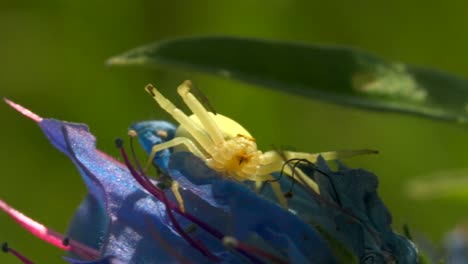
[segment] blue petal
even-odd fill
[[[86,245],[99,250],[106,235],[108,228],[108,224],[110,220],[105,210],[93,196],[88,194],[75,213],[69,226],[69,229],[67,233],[67,237],[70,237]],[[78,257],[70,253],[70,257]]]
[[[136,122],[129,127],[137,132],[139,142],[147,153],[151,153],[151,150],[154,145],[159,144],[172,139],[175,134],[175,126],[169,122],[161,121],[145,121],[141,122]],[[169,153],[170,153],[168,148],[157,153],[155,160],[156,164],[163,169],[167,169]],[[167,137],[163,138],[157,134],[159,130],[167,133]]]
[[[170,174],[172,178],[178,182],[182,189],[188,189],[199,197],[200,197],[210,204],[216,207],[222,207],[212,198],[211,191],[211,186],[208,185],[209,181],[198,180],[201,175],[205,178],[218,178],[219,174],[209,168],[198,158],[187,152],[171,153],[169,149],[158,151],[153,162],[161,169]],[[175,132],[175,126],[165,121],[141,121],[133,124],[129,127],[137,132],[139,142],[145,151],[150,154],[153,146],[167,141],[173,139]],[[164,138],[158,135],[157,131],[165,131],[168,137]],[[185,178],[195,174],[197,175],[189,179]]]
[[[307,259],[311,263],[335,263],[333,257],[326,244],[317,232],[298,218],[275,204],[250,191],[244,184],[227,180],[206,165],[202,160],[187,152],[177,152],[171,154],[169,167],[178,170],[187,179],[195,183],[192,188],[203,187],[211,187],[211,192],[204,192],[200,194],[204,200],[209,201],[212,205],[215,201],[217,205],[231,212],[232,235],[242,241],[250,241],[253,235],[259,236],[270,246],[274,247],[274,252],[281,252],[287,255],[291,263],[305,263],[301,260]]]
[[[392,221],[390,213],[377,193],[378,181],[376,175],[361,169],[350,169],[340,162],[338,171],[331,171],[323,159],[319,158],[317,166],[322,173],[311,171],[307,174],[314,177],[321,189],[321,196],[336,206],[328,206],[325,202],[311,199],[309,204],[301,204],[302,208],[297,209],[300,216],[325,228],[327,232],[353,250],[354,254],[360,259],[373,255],[385,258],[390,256],[400,263],[417,263],[417,250],[410,241],[394,232],[391,226]],[[306,212],[315,212],[310,215]],[[316,208],[320,208],[318,214]]]
[[[238,207],[234,206],[215,195],[215,191],[227,191],[220,189],[219,183],[224,182],[221,175],[208,167],[204,162],[190,153],[184,152],[170,153],[169,171],[172,178],[178,181],[181,186],[189,189],[211,205],[232,212],[233,219],[229,221],[232,225],[231,229],[235,229],[234,236],[242,240],[248,240],[250,235],[255,233],[269,242],[274,241],[277,247],[283,250],[289,248],[291,252],[305,252],[306,258],[315,259],[321,259],[334,260],[318,233],[302,222],[296,217],[280,208],[274,205],[246,189],[242,184],[226,181],[227,184],[233,184],[235,190],[247,191],[250,194],[254,194],[247,197],[256,201],[251,207],[246,205],[253,217],[242,215],[247,212],[242,206]],[[154,121],[142,122],[131,127],[138,130],[139,139],[147,153],[150,153],[153,145],[162,142],[158,139],[155,139],[154,130],[156,132],[158,123]],[[265,216],[270,215],[270,210],[274,216],[275,213],[282,216],[269,221],[264,222]],[[285,237],[272,236],[270,232],[264,231],[271,227],[271,229],[280,234],[288,234]],[[305,229],[300,235],[300,240],[298,240],[298,231],[295,235],[289,234],[295,231],[297,226]],[[301,241],[300,250],[297,250],[294,244],[290,245],[289,241]],[[253,228],[258,224],[265,224],[265,230]],[[243,194],[229,195],[229,197],[241,199]],[[302,242],[304,236],[310,237],[310,241]],[[251,225],[245,225],[247,219],[251,219]],[[300,260],[299,254],[294,254],[290,253]],[[284,224],[279,224],[284,218]]]
[[[216,201],[213,197],[211,185],[212,182],[221,178],[222,176],[218,173],[207,166],[206,163],[199,158],[188,152],[178,152],[174,153],[171,153],[169,164],[170,174],[173,179],[179,182],[180,186],[189,189],[211,205],[227,211],[226,207]]]
[[[220,178],[221,175],[212,169],[208,167],[204,161],[199,158],[188,152],[176,152],[171,154],[169,165],[169,169],[177,170],[183,175],[192,183],[196,185],[209,185],[214,181]]]
[[[55,147],[69,157],[77,166],[89,191],[89,195],[96,199],[98,204],[103,208],[105,208],[105,199],[103,189],[99,183],[96,178],[91,175],[87,175],[77,164],[71,151],[66,140],[66,137],[64,133],[64,128],[72,128],[81,133],[85,134],[89,134],[89,130],[87,126],[83,124],[79,124],[75,123],[65,122],[53,119],[43,119],[39,124],[46,136],[52,144]],[[95,140],[93,136],[92,141]]]
[[[268,188],[264,194],[275,201],[271,202],[252,192],[243,184],[227,180],[206,166],[204,162],[189,153],[172,153],[167,149],[158,153],[154,161],[180,183],[187,210],[194,215],[223,233],[268,250],[287,258],[292,263],[336,263],[328,246],[310,224],[319,225],[352,250],[360,258],[373,254],[381,259],[390,254],[399,263],[415,263],[417,253],[411,242],[393,232],[391,228],[391,215],[377,194],[378,182],[376,176],[363,170],[352,170],[340,164],[338,172],[332,172],[320,158],[317,165],[323,173],[317,173],[312,169],[304,171],[316,180],[321,189],[320,199],[312,196],[300,186],[295,186],[294,197],[290,201],[291,208],[297,212],[297,216],[279,207]],[[85,242],[92,247],[99,247],[101,239],[97,234],[103,234],[102,256],[117,256],[92,263],[114,263],[117,259],[125,263],[153,262],[157,260],[163,263],[176,263],[178,254],[188,257],[195,263],[208,263],[208,259],[188,244],[174,229],[166,214],[165,205],[144,191],[129,173],[126,167],[96,150],[95,140],[85,125],[62,122],[46,118],[40,124],[52,144],[71,158],[80,171],[89,190],[89,195],[76,214],[69,233],[70,237]],[[170,123],[156,121],[135,123],[132,127],[139,135],[139,141],[148,153],[153,146],[173,138],[175,129]],[[219,241],[199,227],[194,234],[213,252],[222,258],[224,263],[240,263],[244,259],[236,253],[226,251]],[[177,214],[176,220],[187,228],[191,223]],[[290,181],[284,178],[279,181],[283,188],[290,186]],[[166,131],[168,136],[162,139],[157,133],[158,129]],[[163,242],[158,241],[151,229],[163,238]],[[165,250],[165,245],[176,250],[175,254]]]
[[[64,126],[73,127],[79,130],[85,131],[89,131],[88,126],[84,124],[76,123],[61,121],[53,119],[43,119],[39,124],[39,125],[51,143],[59,150],[67,155],[69,155],[67,147],[67,144],[63,135],[62,128]]]
[[[165,243],[176,250],[178,254],[182,254],[197,263],[208,263],[208,259],[192,247],[175,232],[166,214],[165,206],[159,201],[144,191],[132,177],[125,166],[105,156],[95,149],[95,138],[82,126],[73,126],[53,120],[45,120],[40,124],[44,131],[54,145],[69,156],[78,167],[90,190],[90,196],[97,197],[98,205],[106,210],[109,221],[103,240],[105,242],[101,250],[104,256],[115,256],[126,263],[148,263],[157,260],[163,263],[174,263],[178,260],[161,246],[150,231],[153,227],[164,239]],[[198,235],[213,252],[219,254],[228,254],[220,242],[202,230],[198,230]],[[199,207],[209,211],[199,213],[203,215],[211,215],[213,207]],[[187,227],[189,222],[179,216],[175,216],[183,226]],[[204,203],[199,198],[196,202],[191,200],[196,195],[188,196],[187,203]],[[90,224],[85,222],[82,228],[88,228]]]
[[[294,215],[284,210],[277,205],[269,201],[264,199],[240,184],[228,180],[220,179],[212,184],[213,194],[219,203],[228,205],[232,214],[234,225],[234,236],[242,241],[248,240],[252,233],[255,233],[273,246],[279,249],[283,249],[290,248],[289,242],[294,240],[294,246],[298,248],[301,254],[311,263],[336,263],[327,245],[317,232]],[[284,236],[277,236],[280,234]]]
[[[124,262],[123,262],[117,258],[116,258],[112,256],[109,256],[98,260],[88,261],[83,261],[71,258],[65,257],[64,258],[66,261],[72,264],[124,264]]]
[[[320,197],[315,196],[306,191],[301,185],[295,184],[293,191],[294,195],[288,202],[289,208],[297,214],[304,222],[319,226],[350,250],[360,259],[372,255],[382,257],[391,256],[401,263],[415,263],[417,259],[417,252],[415,246],[407,239],[395,233],[391,227],[391,215],[377,193],[378,181],[376,176],[371,173],[361,169],[350,169],[340,162],[338,171],[332,171],[323,159],[319,158],[315,168],[300,167],[319,184],[321,192]],[[277,200],[268,184],[261,194],[273,201]],[[278,180],[283,189],[289,189],[291,182],[289,178],[283,177]]]

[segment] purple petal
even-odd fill
[[[112,256],[109,256],[98,260],[88,261],[83,261],[71,258],[65,257],[64,258],[66,261],[72,264],[122,264],[126,263],[120,260]]]
[[[255,233],[273,246],[280,250],[290,248],[289,242],[294,240],[294,244],[303,256],[312,263],[336,263],[328,246],[317,232],[294,215],[275,204],[267,200],[262,198],[244,186],[228,180],[221,179],[213,183],[213,194],[219,203],[228,205],[232,214],[234,225],[234,231],[235,237],[242,241],[248,239],[252,233]],[[291,251],[297,253],[297,250]]]
[[[109,221],[108,230],[103,231],[105,244],[101,250],[104,256],[116,256],[124,262],[140,263],[153,259],[157,259],[164,263],[170,263],[175,261],[174,257],[164,250],[157,242],[148,230],[150,225],[156,229],[171,247],[198,263],[206,263],[207,259],[196,250],[188,245],[172,228],[169,220],[166,214],[164,205],[142,189],[123,165],[103,155],[95,149],[95,139],[88,131],[85,126],[44,119],[40,124],[47,136],[55,146],[69,156],[79,169],[89,189],[90,193],[107,212]],[[219,242],[207,243],[214,247],[213,251],[221,253],[225,250]],[[207,240],[214,239],[200,230],[200,236]],[[188,222],[184,219],[177,217],[181,224],[188,226]]]

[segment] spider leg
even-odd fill
[[[293,169],[292,167],[288,166],[282,166],[286,163],[282,156],[275,151],[269,151],[263,154],[264,159],[258,170],[258,174],[262,175],[269,174],[283,170],[285,175],[289,176],[303,185],[311,189],[318,194],[320,194],[320,190],[318,185],[313,179],[308,176],[298,168]],[[291,158],[286,156],[288,160]]]
[[[215,144],[220,144],[224,142],[224,138],[222,133],[220,129],[215,121],[210,114],[200,102],[190,91],[192,84],[191,82],[187,80],[180,85],[177,89],[179,94],[189,108],[200,121],[207,133]]]
[[[335,160],[339,159],[352,157],[354,156],[370,154],[378,154],[378,151],[369,149],[360,149],[358,150],[346,150],[332,151],[317,153],[314,154],[301,152],[284,151],[282,152],[288,160],[289,159],[297,158],[302,159],[306,159],[312,162],[312,163],[316,163],[318,156],[322,156],[325,160]]]
[[[262,164],[265,170],[269,170],[273,172],[280,171],[283,164],[286,160],[293,159],[305,159],[315,164],[319,156],[321,156],[326,160],[333,160],[351,157],[359,155],[372,154],[376,154],[379,152],[375,150],[365,149],[361,149],[359,150],[348,150],[334,151],[315,153],[314,154],[310,153],[287,151],[281,151],[281,154],[276,151],[270,151],[264,152],[262,157],[263,159]]]
[[[266,174],[264,175],[254,176],[253,179],[255,182],[257,187],[261,186],[262,183],[266,181],[270,181],[268,182],[270,183],[274,193],[278,200],[281,205],[286,209],[288,208],[288,204],[286,199],[281,189],[278,181],[270,174]]]
[[[179,183],[177,181],[173,181],[171,187],[171,189],[177,201],[182,212],[185,212],[185,208],[183,199],[179,191]]]
[[[159,144],[157,144],[153,146],[148,160],[144,169],[144,172],[148,171],[148,170],[152,164],[154,159],[157,152],[174,146],[183,144],[184,145],[188,148],[190,152],[194,153],[197,156],[203,159],[206,159],[206,157],[190,139],[182,137],[178,137],[169,141]]]
[[[258,173],[261,174],[270,174],[274,172],[280,171],[284,168],[284,173],[296,180],[303,185],[310,188],[318,194],[320,194],[319,187],[315,181],[306,175],[298,168],[294,169],[289,166],[283,166],[286,161],[292,159],[305,159],[313,163],[317,161],[318,157],[321,156],[326,160],[332,160],[366,154],[374,154],[379,153],[374,150],[364,149],[359,150],[353,150],[333,151],[317,153],[313,154],[309,153],[287,151],[283,151],[280,153],[277,151],[269,151],[262,154],[262,161]]]
[[[145,88],[152,96],[162,109],[163,109],[173,117],[179,124],[185,128],[206,151],[206,152],[211,153],[212,151],[213,142],[203,129],[201,128],[192,120],[179,109],[170,101],[161,94],[156,88],[149,84]]]

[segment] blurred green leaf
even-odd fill
[[[457,169],[435,172],[427,175],[423,178],[409,180],[406,186],[406,193],[411,198],[419,200],[425,200],[442,199],[450,201],[455,201],[464,202],[468,201],[468,169]]]
[[[315,45],[248,38],[228,37],[208,37],[191,37],[166,40],[131,50],[108,60],[108,65],[138,65],[171,66],[214,74],[224,77],[236,79],[310,97],[337,103],[373,109],[409,113],[434,118],[464,123],[468,122],[468,80],[434,70],[426,69],[388,61],[362,51],[345,47]]]
[[[418,258],[418,263],[421,264],[431,264],[432,262],[430,260],[424,253],[420,252]]]

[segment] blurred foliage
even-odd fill
[[[396,230],[406,222],[415,233],[420,232],[435,240],[440,240],[448,229],[466,217],[467,200],[434,199],[430,201],[413,201],[404,192],[407,180],[431,178],[432,172],[467,167],[467,127],[413,117],[367,112],[339,106],[246,84],[188,72],[162,69],[148,70],[137,68],[109,68],[104,65],[105,59],[137,46],[170,37],[217,34],[300,41],[311,43],[330,43],[355,47],[371,52],[389,60],[430,67],[467,76],[468,37],[465,33],[467,3],[463,1],[394,1],[385,3],[372,1],[335,2],[270,0],[242,1],[159,1],[153,0],[101,2],[91,1],[57,1],[5,0],[0,2],[0,59],[0,94],[20,103],[43,116],[87,123],[98,138],[98,146],[112,155],[118,155],[113,146],[113,138],[125,135],[127,127],[134,121],[149,119],[169,119],[142,89],[150,81],[181,106],[175,87],[185,79],[190,79],[206,94],[217,111],[238,121],[255,136],[261,149],[271,149],[271,145],[292,147],[298,150],[312,152],[341,149],[370,148],[381,150],[381,155],[355,158],[345,161],[349,166],[365,168],[380,176],[380,195],[393,213]],[[3,105],[0,112],[3,142],[0,154],[3,169],[0,194],[7,202],[58,231],[64,231],[75,209],[85,194],[85,188],[74,166],[48,143],[34,123]],[[34,239],[4,215],[0,214],[0,238],[40,263],[61,263],[62,252]],[[18,263],[10,256],[2,256],[1,263]],[[51,262],[51,255],[58,256]]]
[[[240,80],[289,93],[312,97],[324,101],[376,110],[392,111],[463,123],[468,123],[468,80],[432,69],[416,67],[397,62],[386,61],[372,54],[356,49],[340,46],[304,44],[304,43],[229,36],[195,36],[169,39],[139,47],[108,59],[107,64],[119,66],[125,65],[178,67],[182,69],[209,73],[229,79]]]

